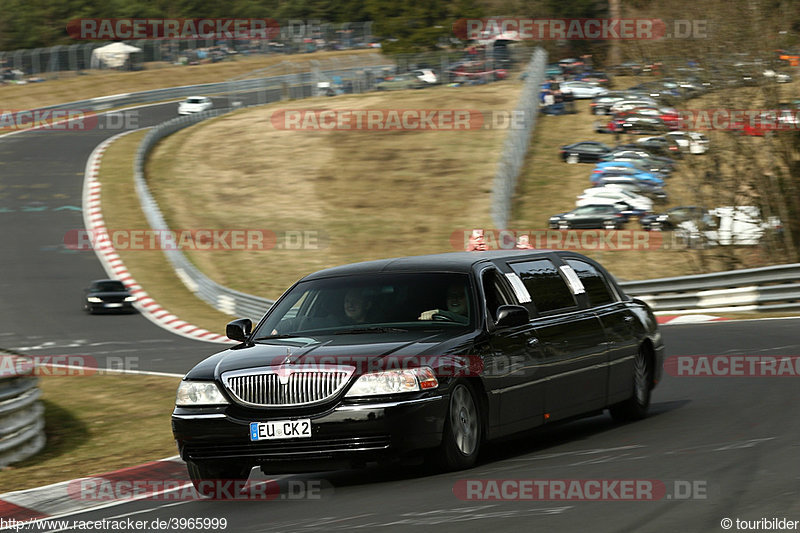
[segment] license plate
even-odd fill
[[[111,307],[113,308],[122,307],[122,304],[120,303],[107,303],[106,302],[105,307]]]
[[[284,420],[264,422],[250,422],[250,441],[280,439],[311,438],[311,423],[310,419],[299,419],[295,420]]]

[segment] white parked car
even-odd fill
[[[609,90],[599,85],[594,83],[579,81],[567,81],[559,83],[559,89],[562,91],[570,91],[575,99],[587,99],[606,94]]]
[[[210,98],[202,96],[190,96],[180,103],[178,107],[178,115],[184,115],[206,111],[211,109],[213,106],[212,100]]]
[[[653,200],[642,195],[621,188],[599,187],[587,188],[576,200],[576,206],[604,204],[602,205],[615,205],[621,203],[625,203],[635,209],[645,211],[649,213],[653,211]]]
[[[707,136],[701,133],[696,132],[678,131],[673,131],[665,134],[664,136],[672,138],[679,144],[682,152],[687,152],[693,154],[702,154],[708,151],[709,140]]]
[[[651,99],[638,99],[634,100],[622,100],[615,103],[609,108],[609,114],[615,114],[619,112],[632,110],[639,107],[659,107],[658,103]]]

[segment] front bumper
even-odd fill
[[[135,311],[135,307],[133,306],[133,302],[118,302],[114,303],[110,302],[105,302],[97,303],[87,302],[88,309],[93,313],[99,313],[103,312],[112,313],[120,313],[118,312],[130,313]]]
[[[447,407],[447,397],[436,395],[401,401],[377,401],[370,403],[340,403],[324,412],[287,416],[274,409],[268,412],[269,416],[248,416],[237,406],[206,408],[175,408],[172,417],[172,428],[181,456],[184,460],[197,462],[221,460],[229,460],[256,465],[269,472],[304,472],[363,465],[370,462],[380,462],[411,455],[416,451],[438,446],[441,442]],[[304,438],[250,441],[249,423],[273,420],[288,420],[309,417],[312,425],[312,437]]]

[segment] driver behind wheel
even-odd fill
[[[465,285],[456,283],[448,286],[446,298],[446,309],[433,309],[422,312],[417,320],[441,320],[457,322],[463,324],[469,324],[469,305]]]

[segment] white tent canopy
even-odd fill
[[[92,69],[103,68],[119,68],[124,66],[130,55],[139,52],[143,49],[120,42],[115,42],[96,49],[92,51],[91,66]]]

